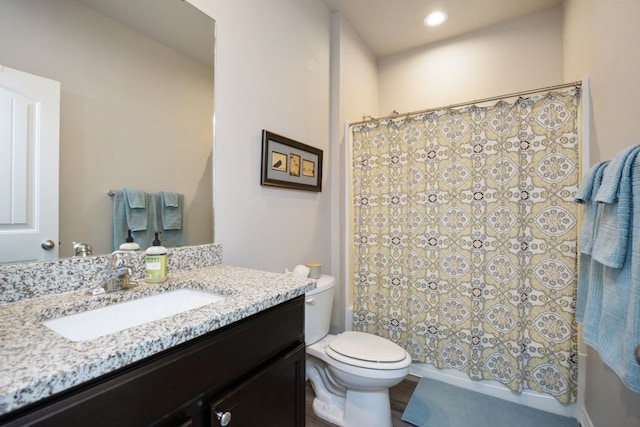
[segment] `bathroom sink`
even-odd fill
[[[55,332],[72,341],[83,341],[92,339],[129,328],[178,314],[193,309],[224,300],[225,298],[221,296],[191,289],[179,289],[108,306],[79,313],[73,314],[43,322],[44,325]]]

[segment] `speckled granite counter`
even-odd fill
[[[132,290],[92,297],[84,295],[84,289],[12,302],[0,306],[0,414],[8,412],[155,354],[298,296],[315,287],[315,281],[282,274],[265,272],[221,265],[215,265],[172,274],[166,283],[152,285],[143,283]],[[225,296],[225,300],[163,319],[83,342],[71,342],[42,325],[43,321],[61,316],[178,288],[198,289]]]

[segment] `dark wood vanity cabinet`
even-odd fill
[[[206,425],[215,427],[224,426],[223,419],[226,413],[230,415],[229,426],[303,426],[305,421],[304,414],[304,379],[305,351],[303,343],[283,357],[274,361],[270,366],[258,373],[253,377],[208,403],[210,417]]]
[[[305,349],[304,344],[304,300],[301,296],[134,364],[0,417],[0,425],[21,426],[37,425],[48,426],[156,426],[160,427],[215,426],[224,425],[219,418],[230,418],[229,426],[304,426]]]

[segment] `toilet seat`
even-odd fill
[[[351,331],[346,331],[331,340],[325,348],[326,354],[331,358],[337,361],[350,365],[358,367],[379,370],[394,370],[406,368],[411,363],[411,359],[408,353],[398,345],[384,338],[366,333]]]
[[[397,362],[405,358],[405,353],[403,349],[394,343],[384,338],[372,334],[352,331],[346,331],[335,338],[329,345],[330,348],[341,355],[351,358],[367,361],[384,363]]]

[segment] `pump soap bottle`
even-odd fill
[[[160,283],[167,280],[167,248],[163,247],[158,237],[159,232],[156,232],[154,240],[151,247],[146,250],[145,261],[145,281],[148,283]]]
[[[131,230],[129,228],[127,238],[125,239],[125,243],[123,243],[119,246],[119,250],[131,251],[135,251],[140,249],[139,244],[135,243],[131,233]]]

